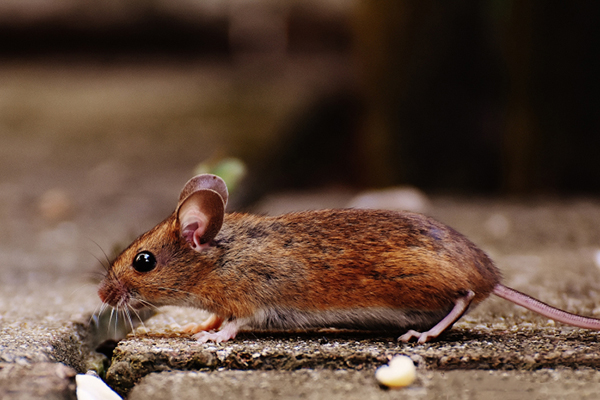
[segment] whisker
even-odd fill
[[[115,323],[114,334],[114,338],[118,338],[118,334],[119,318],[119,314],[123,313],[122,312],[119,308],[119,306],[117,306],[117,311],[115,315]]]
[[[102,267],[107,273],[109,268],[108,266],[110,263],[107,265],[106,263],[105,265],[104,261],[99,258],[94,254],[90,251],[88,251],[88,255],[89,254],[96,259],[96,260]]]
[[[128,321],[131,328],[131,331],[134,335],[135,337],[135,330],[133,324],[132,317],[131,319],[130,308],[132,308],[128,306],[124,308],[124,315],[126,318],[126,322]]]
[[[89,320],[88,321],[88,326],[98,326],[98,316],[96,310],[94,310],[94,311],[90,316]]]
[[[106,264],[94,255],[92,254],[96,259],[104,268],[107,272],[109,271],[111,262],[107,254],[101,246],[94,240],[90,238],[87,239],[89,240],[97,246],[103,254],[106,260]]]
[[[159,287],[158,289],[164,290],[168,290],[174,292],[176,292],[192,296],[193,298],[195,295],[195,293],[178,289],[174,288],[164,287]],[[209,303],[210,304],[219,305],[219,303],[213,300],[207,298],[203,298],[202,300]]]
[[[90,316],[90,318],[88,322],[88,325],[92,325],[92,321],[96,327],[99,326],[99,317],[106,303],[101,303],[95,307],[93,312]]]
[[[139,314],[135,309],[131,307],[131,311],[135,314],[137,318],[140,322],[141,326],[145,329],[146,329],[144,322]],[[132,326],[132,331],[134,331],[133,327]],[[135,336],[135,331],[134,334]]]
[[[159,309],[160,308],[151,303],[145,300],[141,299],[135,299],[138,301],[146,306],[147,306],[154,309],[158,311]]]
[[[81,291],[82,290],[89,289],[88,285],[86,282],[78,287],[74,288],[68,295],[71,300],[75,295],[77,293]]]
[[[110,329],[112,324],[112,320],[115,313],[115,308],[111,308],[111,310],[108,323],[107,326],[107,336],[110,336]]]
[[[94,278],[98,278],[98,277],[102,279],[106,277],[107,275],[107,273],[105,273],[98,271],[90,271],[85,273],[87,274],[85,275],[89,275]]]

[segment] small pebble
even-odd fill
[[[408,386],[413,383],[416,378],[416,369],[412,360],[406,356],[395,356],[389,363],[387,366],[383,366],[377,369],[375,373],[375,377],[379,383],[390,388],[399,388]]]

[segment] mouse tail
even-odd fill
[[[498,283],[494,288],[493,293],[502,298],[556,321],[581,328],[597,330],[600,330],[600,319],[582,316],[564,311],[549,305],[530,296]]]

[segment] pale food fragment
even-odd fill
[[[387,366],[382,366],[376,370],[375,375],[377,381],[381,384],[391,388],[398,388],[408,386],[413,383],[416,378],[416,369],[414,364],[410,358],[406,356],[395,356],[389,363]]]
[[[122,400],[122,398],[108,386],[98,377],[90,374],[79,374],[75,376],[77,385],[76,394],[78,400]]]

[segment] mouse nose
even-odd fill
[[[120,304],[126,303],[127,293],[126,289],[122,285],[113,283],[106,280],[101,284],[98,290],[98,294],[102,302],[108,304],[113,307],[116,307]]]

